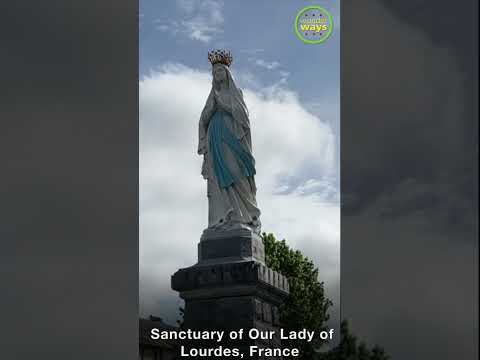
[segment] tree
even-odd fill
[[[327,330],[326,323],[329,317],[327,312],[332,303],[325,295],[323,282],[319,281],[318,270],[310,259],[304,256],[300,251],[291,249],[284,240],[278,241],[273,234],[262,233],[262,237],[265,248],[266,265],[276,271],[280,272],[289,279],[290,289],[290,294],[280,309],[280,316],[283,328],[288,331],[297,331],[303,329],[312,330],[316,332]],[[319,353],[321,347],[326,342],[317,337],[311,343],[300,340],[290,340],[283,345],[290,348],[295,347],[299,349],[301,353],[298,359],[345,360],[389,360],[382,348],[375,346],[370,351],[362,341],[359,345],[357,338],[350,333],[347,321],[343,321],[341,325],[341,339],[338,346],[327,352]]]
[[[287,244],[285,240],[279,241],[271,234],[262,233],[262,237],[265,248],[266,265],[276,271],[280,272],[289,279],[290,289],[290,294],[280,309],[280,318],[284,329],[288,331],[298,331],[304,329],[314,331],[318,334],[321,331],[327,330],[326,321],[330,318],[326,311],[333,303],[325,297],[323,283],[318,281],[318,270],[314,265],[312,261],[303,255],[300,251],[291,249]],[[301,353],[299,359],[312,359],[317,353],[316,349],[320,348],[326,341],[316,336],[312,342],[308,342],[301,340],[288,340],[284,345],[291,348],[294,347],[299,349]]]
[[[385,353],[383,349],[376,345],[370,351],[364,342],[358,343],[357,337],[350,333],[347,321],[343,321],[341,325],[341,340],[337,347],[328,352],[323,354],[320,358],[322,360],[388,360],[389,358]]]

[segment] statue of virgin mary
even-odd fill
[[[232,58],[229,52],[221,50],[209,52],[208,57],[212,65],[212,87],[199,121],[199,137],[198,154],[203,156],[202,175],[207,181],[208,215],[208,230],[229,230],[243,228],[249,229],[257,233],[260,233],[260,211],[256,203],[255,166],[255,160],[252,154],[252,146],[249,116],[243,97],[243,93],[236,85],[229,68]]]

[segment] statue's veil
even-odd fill
[[[212,67],[212,73],[214,67],[219,66],[226,70],[227,80],[227,89],[222,91],[226,91],[228,96],[223,93],[220,98],[219,93],[220,89],[213,78],[212,80],[212,88],[204,108],[204,113],[210,113],[215,108],[216,104],[224,102],[222,99],[227,99],[228,103],[223,105],[230,109],[234,120],[234,132],[238,139],[241,139],[245,136],[247,136],[246,141],[249,147],[251,147],[250,130],[249,114],[243,98],[243,93],[236,85],[233,77],[228,66],[218,63]]]

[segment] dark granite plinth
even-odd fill
[[[184,328],[195,330],[223,330],[227,332],[243,328],[245,332],[253,328],[261,330],[274,330],[277,334],[280,325],[279,312],[279,307],[288,295],[289,287],[287,279],[282,275],[266,267],[264,263],[265,256],[262,240],[258,235],[248,231],[238,230],[229,234],[221,233],[204,232],[199,245],[199,260],[196,265],[178,270],[172,277],[171,282],[172,288],[180,293],[180,297],[185,300]],[[248,360],[248,350],[250,346],[268,347],[277,348],[281,346],[278,336],[268,340],[250,340],[246,335],[242,341],[233,341],[222,342],[223,346],[241,348]],[[187,349],[191,347],[216,347],[220,344],[202,343],[197,342],[183,344]]]
[[[249,296],[254,295],[265,299],[273,303],[281,303],[284,298],[288,295],[289,288],[287,279],[282,275],[272,270],[261,263],[254,261],[241,261],[243,262],[212,264],[203,266],[198,265],[178,270],[172,277],[172,289],[180,292],[180,296],[186,300],[196,299],[215,298],[227,296]]]

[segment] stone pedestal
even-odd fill
[[[228,331],[243,328],[245,332],[252,328],[263,330],[278,330],[280,325],[279,318],[279,307],[288,294],[289,288],[287,279],[280,274],[266,267],[264,263],[265,257],[261,236],[244,229],[228,232],[204,232],[198,247],[198,263],[193,266],[179,270],[172,276],[171,283],[173,289],[179,292],[185,303],[184,328],[195,330],[221,330]],[[261,347],[280,347],[280,341],[277,337],[271,340],[249,340],[245,333],[245,339],[229,345],[221,344],[224,346],[232,346],[241,348],[247,357],[249,346],[254,345]],[[208,346],[219,346],[220,344],[204,344]],[[197,342],[191,346],[202,346]]]

